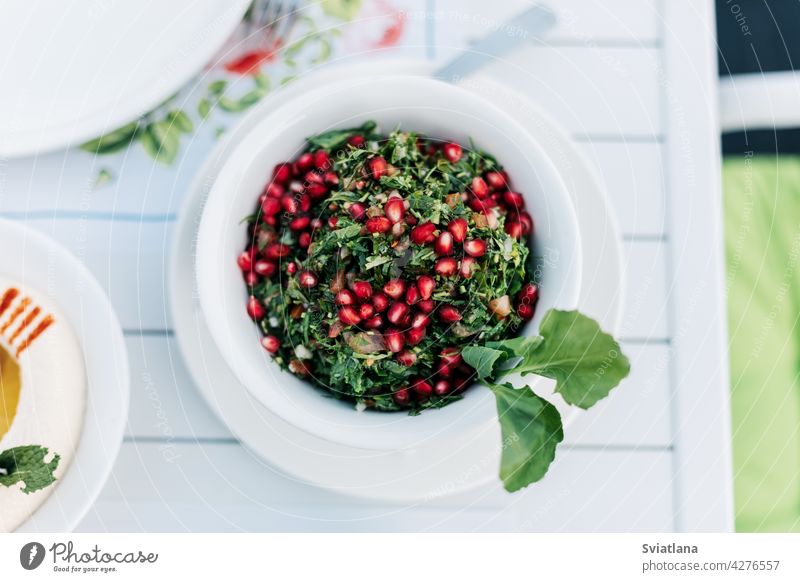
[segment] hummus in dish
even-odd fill
[[[86,397],[86,376],[82,353],[76,337],[62,313],[49,297],[12,281],[0,278],[0,454],[12,448],[34,445],[48,449],[44,462],[50,462],[57,454],[60,458],[54,476],[57,480],[65,473],[76,450],[83,425]],[[24,493],[25,484],[21,482],[0,487],[0,532],[13,531],[29,518],[45,501],[57,485],[57,482],[31,493]],[[6,469],[0,468],[0,478]]]

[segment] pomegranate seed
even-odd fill
[[[370,283],[366,281],[355,281],[352,286],[352,289],[356,296],[363,301],[369,300],[372,295],[373,291],[372,287]]]
[[[277,265],[273,262],[268,261],[264,260],[259,260],[254,263],[253,267],[253,271],[259,275],[266,277],[270,277],[274,275],[277,270]]]
[[[401,222],[393,224],[391,229],[391,233],[394,238],[399,238],[405,231],[405,227],[406,225]]]
[[[277,223],[276,216],[264,216],[262,220],[266,224],[273,227],[277,225]]]
[[[314,162],[314,158],[313,154],[309,152],[305,152],[298,157],[296,162],[296,166],[299,172],[304,172],[310,169]]]
[[[435,302],[430,299],[426,300],[423,300],[418,303],[417,306],[422,312],[427,313],[431,313],[435,308]]]
[[[406,388],[402,388],[393,393],[393,399],[395,403],[401,406],[407,405],[410,400],[410,391]]]
[[[458,218],[451,221],[448,225],[448,230],[452,235],[455,242],[462,243],[466,239],[468,228],[468,224],[466,220],[462,218]]]
[[[505,178],[502,173],[494,171],[490,172],[487,172],[485,176],[486,181],[491,188],[497,190],[506,187],[507,183]]]
[[[503,319],[511,313],[511,303],[508,295],[502,295],[504,296],[490,300],[488,307],[491,312],[493,312],[498,319]]]
[[[328,188],[324,184],[320,184],[312,183],[306,188],[306,192],[313,198],[320,198],[328,193]]]
[[[245,282],[248,287],[252,287],[258,284],[260,280],[260,276],[253,271],[249,271],[242,274]]]
[[[530,283],[526,283],[520,291],[517,296],[517,301],[521,303],[534,303],[537,301],[539,293],[539,289],[537,285]]]
[[[409,367],[415,364],[417,360],[417,355],[409,350],[405,350],[399,353],[394,357],[401,365]]]
[[[413,227],[417,224],[417,218],[412,215],[407,215],[405,220],[406,224]]]
[[[372,303],[375,308],[377,312],[383,312],[388,308],[390,301],[386,294],[380,292],[373,295],[372,299]]]
[[[506,222],[504,229],[507,234],[512,237],[516,239],[521,239],[523,236],[523,228],[521,223],[516,221],[512,221],[510,222]]]
[[[277,352],[280,347],[280,340],[276,337],[272,335],[268,335],[261,339],[261,344],[264,348],[268,352],[273,354]]]
[[[302,271],[298,276],[298,280],[301,286],[307,288],[312,288],[317,285],[318,281],[316,274],[311,271]]]
[[[287,274],[291,275],[295,274],[297,270],[297,265],[296,263],[292,261],[287,264],[286,268]]]
[[[237,263],[240,269],[244,272],[250,271],[252,269],[252,265],[253,255],[252,251],[244,251],[237,257]]]
[[[305,178],[304,176],[306,184],[324,184],[324,177],[319,173],[315,171],[311,171],[306,173]]]
[[[483,178],[476,176],[472,180],[470,189],[475,196],[480,199],[485,199],[489,194],[489,188]]]
[[[458,269],[458,263],[455,258],[450,257],[446,257],[438,260],[435,265],[434,269],[436,273],[444,277],[449,277],[454,275]]]
[[[535,308],[532,304],[526,303],[521,303],[517,308],[517,314],[524,320],[529,320],[533,318],[535,312]]]
[[[426,398],[430,396],[433,392],[433,388],[430,383],[429,383],[423,379],[418,379],[413,381],[411,385],[411,389],[420,397]]]
[[[313,163],[316,168],[323,170],[327,169],[330,165],[330,158],[328,153],[324,150],[317,150],[313,155]]]
[[[441,256],[445,256],[453,254],[453,235],[449,232],[445,231],[440,234],[436,240],[434,249],[437,255]]]
[[[300,231],[304,230],[309,227],[310,221],[310,217],[306,215],[304,216],[299,216],[291,221],[289,224],[289,228],[293,231]]]
[[[419,291],[415,285],[410,285],[407,289],[405,295],[405,302],[409,305],[413,305],[419,301],[420,295]]]
[[[366,320],[372,317],[375,311],[373,306],[368,303],[362,303],[359,308],[359,315],[362,319]]]
[[[441,321],[448,323],[453,323],[461,320],[462,319],[461,315],[457,309],[449,305],[443,305],[438,311],[438,316]]]
[[[395,197],[389,199],[384,206],[384,212],[387,218],[393,223],[397,223],[401,221],[405,214],[405,210],[404,201],[400,198]]]
[[[340,309],[338,313],[338,316],[341,322],[348,325],[357,325],[360,321],[360,317],[357,311],[353,307],[349,306],[345,306]]]
[[[522,210],[525,206],[525,202],[523,197],[520,193],[509,191],[505,191],[502,196],[505,203],[510,207],[516,210]]]
[[[339,184],[339,177],[337,173],[330,171],[331,172],[326,172],[324,176],[324,180],[327,185],[334,186]]]
[[[375,180],[379,180],[382,176],[386,175],[388,170],[388,166],[386,160],[381,156],[375,156],[368,161],[368,165],[371,177]]]
[[[367,221],[366,226],[367,230],[371,233],[386,233],[391,229],[392,225],[389,219],[383,216],[371,218]]]
[[[338,217],[336,216],[332,216],[328,218],[327,222],[328,226],[330,229],[334,229],[337,227],[338,221]]]
[[[406,287],[406,283],[401,279],[392,279],[385,284],[383,288],[383,292],[387,295],[393,299],[398,299],[402,296],[405,291]]]
[[[408,345],[414,346],[420,343],[424,338],[426,334],[426,329],[423,327],[419,328],[413,328],[409,329],[406,333],[406,338]]]
[[[531,216],[527,211],[522,211],[519,216],[520,222],[522,226],[522,230],[523,236],[527,236],[529,234],[533,231],[533,221]]]
[[[266,248],[265,253],[268,258],[273,259],[277,259],[285,257],[290,253],[290,248],[286,245],[282,243],[274,242],[276,243],[270,243]]]
[[[348,140],[348,144],[354,147],[359,148],[365,144],[365,140],[364,136],[360,135],[352,135]]]
[[[424,300],[428,300],[431,296],[436,285],[434,278],[426,275],[418,276],[417,282],[417,286],[419,290],[421,298]]]
[[[433,390],[434,394],[441,397],[445,396],[450,392],[451,388],[450,382],[442,379],[437,381],[434,386]]]
[[[452,374],[452,369],[444,363],[440,362],[437,366],[436,371],[437,376],[444,378],[449,378]]]
[[[387,318],[391,323],[395,324],[399,324],[408,312],[408,307],[405,303],[395,302],[389,308],[387,312]]]
[[[251,295],[248,299],[247,304],[247,312],[251,319],[256,320],[260,320],[264,318],[265,314],[265,310],[263,306],[259,300],[255,297]]]
[[[452,381],[453,390],[456,392],[460,392],[467,389],[471,384],[470,376],[456,376]]]
[[[262,212],[267,216],[273,216],[279,212],[280,212],[282,205],[279,199],[268,197],[263,202],[261,206]]]
[[[311,221],[310,225],[312,230],[318,230],[322,228],[324,224],[322,220],[319,218],[313,218]]]
[[[454,163],[458,162],[461,158],[463,153],[462,147],[458,144],[454,143],[445,143],[442,149],[444,156],[449,162]]]
[[[477,198],[473,198],[468,204],[471,209],[476,212],[487,213],[492,208],[497,207],[497,202],[490,198],[485,199],[481,200]]]
[[[285,188],[281,185],[275,182],[272,182],[267,186],[266,191],[267,197],[276,199],[280,199],[285,193]]]
[[[380,315],[376,315],[365,321],[362,325],[367,329],[378,329],[382,327],[384,323],[382,318]]]
[[[298,239],[298,245],[302,248],[308,248],[311,242],[311,234],[307,232],[302,232]]]
[[[411,241],[419,245],[435,242],[433,241],[437,239],[434,233],[437,226],[430,222],[425,222],[413,228],[410,234]]]
[[[422,328],[427,327],[430,323],[430,319],[427,314],[422,313],[418,313],[414,315],[411,324],[411,328]]]
[[[306,194],[304,194],[299,197],[300,210],[304,212],[308,212],[311,206],[311,197]]]
[[[384,339],[387,346],[394,354],[402,351],[405,345],[405,338],[403,333],[399,330],[395,328],[389,328],[384,334]]]
[[[285,195],[281,200],[281,204],[285,212],[289,214],[296,214],[299,209],[299,202],[294,196],[290,195]]]
[[[478,267],[478,261],[474,257],[466,256],[461,261],[459,269],[460,274],[463,278],[467,279],[471,278]]]
[[[273,180],[279,183],[284,183],[288,181],[292,176],[292,172],[290,164],[286,163],[276,165],[273,171]]]
[[[349,213],[353,220],[360,221],[364,220],[366,216],[366,208],[362,203],[356,202],[351,205],[349,209]]]
[[[454,368],[461,364],[462,360],[459,349],[455,347],[447,347],[442,350],[439,355],[442,362],[449,367]]]
[[[355,296],[350,290],[344,289],[336,293],[334,298],[334,302],[338,305],[343,306],[347,306],[355,304]]]
[[[473,257],[479,257],[483,256],[486,252],[487,245],[485,241],[480,239],[473,239],[465,241],[464,246],[464,251],[469,255]]]

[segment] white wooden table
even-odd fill
[[[403,531],[408,530],[605,531],[730,530],[732,526],[723,273],[720,227],[713,6],[710,0],[556,0],[550,3],[560,14],[559,26],[542,40],[489,67],[492,75],[525,92],[555,117],[599,168],[618,217],[625,250],[627,298],[621,335],[633,362],[633,373],[614,395],[572,425],[552,471],[543,482],[511,497],[497,487],[408,507],[381,505],[298,484],[279,475],[238,443],[199,398],[177,349],[166,304],[168,251],[176,216],[188,184],[214,143],[213,128],[202,128],[175,167],[156,166],[136,148],[113,163],[73,149],[26,159],[0,160],[0,212],[56,237],[85,261],[108,292],[124,327],[133,371],[131,411],[124,444],[112,477],[95,506],[80,526],[80,531]],[[506,19],[525,6],[525,1],[493,2],[442,0],[393,2],[409,9],[402,45],[391,50],[399,56],[444,61],[498,21]],[[91,187],[99,168],[110,164],[116,176],[113,186],[98,190]]]

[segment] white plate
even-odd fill
[[[248,130],[275,107],[277,100],[290,99],[330,75],[368,75],[385,65],[371,63],[326,70],[296,82],[286,90],[271,97],[253,111],[234,129],[230,131],[208,158],[189,191],[176,229],[171,260],[170,293],[172,315],[180,348],[195,382],[210,406],[243,443],[289,478],[351,494],[385,501],[412,502],[458,492],[497,482],[500,447],[499,427],[494,425],[455,448],[449,442],[446,448],[431,446],[418,450],[399,452],[366,451],[333,444],[309,435],[272,414],[250,395],[225,364],[208,331],[199,306],[194,269],[197,228],[205,200],[224,161]],[[561,130],[535,107],[508,89],[481,79],[476,90],[488,91],[523,123],[542,137],[545,147],[553,147],[553,161],[564,177],[575,205],[583,240],[584,269],[579,308],[598,319],[604,328],[614,331],[618,327],[622,303],[622,257],[618,231],[599,183],[587,162]],[[393,70],[403,73],[426,74],[430,67],[427,63],[392,61]],[[563,423],[568,426],[578,411],[569,408]]]
[[[69,532],[76,526],[95,501],[110,473],[121,444],[128,411],[130,372],[122,332],[112,307],[100,286],[82,263],[50,238],[14,222],[0,219],[0,249],[14,249],[14,252],[0,252],[0,275],[47,293],[65,315],[82,348],[87,379],[87,406],[78,448],[66,473],[56,484],[53,492],[28,521],[18,528],[18,532]]]
[[[128,123],[172,95],[206,64],[235,29],[249,4],[249,0],[141,0],[137,2],[82,2],[58,0],[5,0],[0,9],[0,77],[4,86],[0,96],[0,156],[22,156],[79,143]]]

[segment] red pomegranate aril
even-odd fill
[[[308,184],[324,184],[324,179],[323,175],[318,172],[314,171],[310,171],[305,174],[305,182]]]
[[[306,194],[302,194],[299,198],[300,211],[304,212],[308,212],[311,206],[312,202],[310,196]]]
[[[392,397],[396,404],[403,406],[407,405],[410,401],[410,391],[406,388],[402,388],[393,393]]]
[[[423,300],[427,300],[431,297],[436,285],[434,278],[426,275],[420,275],[417,280],[417,287],[419,290],[420,296]]]
[[[394,353],[401,352],[405,346],[405,338],[403,332],[395,328],[389,328],[384,333],[384,339],[388,349]]]
[[[465,390],[470,386],[472,382],[470,376],[462,376],[458,375],[452,379],[452,385],[453,391],[458,392]]]
[[[381,328],[384,324],[383,318],[379,315],[376,315],[363,322],[362,326],[367,329],[371,329],[372,330]]]
[[[330,167],[330,157],[328,153],[324,150],[317,150],[313,155],[313,164],[317,169],[324,170]]]
[[[372,303],[377,312],[383,312],[388,308],[390,301],[386,294],[380,292],[373,295],[372,299]]]
[[[384,205],[384,212],[387,218],[393,223],[397,223],[401,221],[405,214],[405,208],[404,201],[400,198],[390,198]]]
[[[311,242],[311,234],[307,232],[302,232],[298,238],[298,245],[302,248],[308,248]]]
[[[441,397],[446,396],[451,390],[451,386],[449,381],[441,379],[437,381],[434,385],[433,390],[434,394]]]
[[[291,221],[290,220],[289,227],[291,230],[296,232],[304,230],[309,227],[310,221],[310,217],[306,215],[307,216],[299,216]]]
[[[483,178],[476,176],[472,180],[470,189],[475,196],[480,199],[485,199],[489,194],[489,188]]]
[[[253,265],[253,271],[259,275],[266,277],[270,277],[274,275],[277,270],[277,265],[273,262],[268,261],[264,260],[257,260]]]
[[[460,321],[462,317],[459,311],[454,307],[449,305],[445,305],[439,308],[437,313],[440,320],[447,323],[452,323]]]
[[[461,364],[463,360],[458,347],[448,347],[443,349],[440,353],[440,359],[443,363],[449,367],[454,368]]]
[[[426,329],[423,327],[419,328],[411,328],[407,330],[406,335],[406,340],[409,346],[413,346],[418,345],[424,338],[426,334]]]
[[[413,316],[411,324],[411,328],[422,328],[427,327],[430,323],[430,318],[424,313],[418,313]]]
[[[381,156],[375,156],[368,161],[369,170],[371,177],[375,180],[379,180],[381,177],[386,175],[388,171],[388,165],[385,159]]]
[[[419,301],[420,297],[420,293],[415,285],[410,285],[407,289],[405,293],[405,302],[409,305],[414,305]]]
[[[436,225],[430,222],[425,222],[412,229],[410,236],[411,240],[416,244],[420,245],[434,242],[436,239],[435,233]]]
[[[435,253],[439,256],[447,256],[453,254],[453,243],[454,237],[450,232],[444,231],[437,238],[434,247]]]
[[[433,388],[430,383],[429,383],[423,379],[418,379],[411,383],[411,388],[417,396],[425,398],[429,397],[433,393]]]
[[[286,244],[275,242],[268,245],[265,250],[265,254],[268,258],[273,259],[277,259],[285,257],[290,253],[290,249]]]
[[[302,182],[298,180],[292,180],[288,185],[288,190],[287,194],[291,195],[292,193],[297,194],[302,194],[305,188]]]
[[[443,155],[449,162],[454,163],[458,162],[461,158],[463,153],[462,147],[458,144],[454,143],[447,143],[442,146]]]
[[[465,241],[464,246],[464,251],[470,256],[478,258],[483,256],[486,252],[487,245],[485,241],[481,239],[473,239]]]
[[[481,200],[477,198],[472,198],[468,203],[468,205],[473,211],[485,213],[496,206],[498,206],[496,202],[490,198],[485,199]]]
[[[530,283],[525,284],[517,295],[517,301],[521,303],[527,303],[531,304],[536,302],[538,298],[539,294],[539,289],[537,285]]]
[[[312,183],[306,188],[306,192],[313,198],[320,198],[325,195],[328,191],[327,185]]]
[[[337,173],[330,171],[325,173],[324,178],[325,183],[330,186],[334,186],[339,184],[339,177]]]
[[[264,216],[262,219],[264,223],[270,226],[276,226],[277,224],[276,216]]]
[[[261,340],[261,344],[264,349],[268,352],[272,354],[276,353],[280,347],[280,340],[276,337],[272,335],[267,335],[269,336],[264,336]]]
[[[467,235],[468,228],[468,224],[466,220],[462,218],[456,218],[449,223],[447,228],[452,235],[455,242],[462,243],[466,239]]]
[[[370,283],[366,281],[355,281],[352,286],[352,289],[356,296],[363,301],[369,300],[373,293],[372,287]]]
[[[451,257],[446,257],[438,260],[434,267],[435,272],[441,276],[446,277],[453,276],[457,272],[458,268],[458,263],[456,259]]]
[[[260,320],[264,318],[266,313],[264,307],[260,301],[255,297],[251,295],[248,299],[246,309],[248,314],[251,319],[256,320]]]
[[[296,214],[299,209],[299,202],[294,196],[290,195],[285,195],[280,201],[283,208],[286,213],[291,214]]]
[[[407,350],[398,353],[395,358],[401,365],[409,367],[415,364],[417,360],[417,356],[414,352]]]
[[[392,279],[385,284],[383,288],[383,292],[388,296],[393,299],[399,299],[404,294],[406,287],[406,283],[401,279]]]
[[[268,198],[280,199],[285,193],[285,189],[282,185],[275,182],[271,182],[267,187],[265,191]]]
[[[324,222],[319,218],[313,218],[310,223],[310,226],[312,230],[317,230],[321,229],[324,225]]]
[[[497,190],[507,187],[507,182],[505,178],[501,172],[491,171],[493,172],[487,172],[485,176],[485,180],[492,189]]]
[[[349,138],[347,143],[352,146],[358,148],[362,147],[365,143],[365,138],[361,135],[354,135]]]
[[[504,229],[507,234],[513,238],[517,239],[521,239],[523,236],[523,228],[521,223],[516,221],[512,221],[510,222],[506,222]]]
[[[529,235],[533,230],[533,221],[531,216],[528,212],[524,211],[519,214],[519,220],[522,226],[522,230],[523,236]]]
[[[246,286],[251,287],[257,285],[260,281],[261,277],[253,271],[243,272],[243,276]]]
[[[263,201],[261,206],[262,212],[267,216],[273,216],[281,211],[282,206],[281,201],[275,198],[269,197]]]
[[[394,324],[399,324],[408,313],[409,308],[406,304],[398,302],[394,302],[389,308],[387,312],[386,316],[389,321]]]
[[[273,171],[273,180],[279,183],[284,183],[288,181],[292,176],[292,172],[291,165],[286,163],[276,165]]]
[[[463,278],[467,279],[471,278],[478,267],[478,262],[476,258],[469,256],[465,256],[461,261],[459,269],[460,274]]]
[[[359,315],[363,320],[367,320],[373,316],[375,311],[373,306],[368,303],[362,303],[359,307]]]
[[[316,286],[318,282],[318,279],[315,273],[309,270],[300,272],[298,276],[298,280],[301,286],[305,288],[312,288]]]
[[[517,314],[524,320],[528,320],[532,319],[535,313],[535,309],[534,305],[527,303],[523,303],[517,306]]]
[[[292,275],[294,275],[297,271],[297,265],[294,261],[287,263],[286,270],[287,274]]]
[[[435,307],[435,302],[431,299],[426,300],[419,301],[416,306],[419,310],[425,313],[430,313],[434,311]]]
[[[505,191],[502,196],[503,200],[510,209],[516,211],[522,210],[525,206],[525,202],[523,196],[519,193],[511,191]]]
[[[312,167],[314,162],[314,158],[313,154],[309,152],[305,152],[298,157],[295,163],[296,167],[300,172],[304,172],[308,170]]]
[[[328,218],[327,222],[328,226],[330,229],[334,229],[337,227],[338,223],[338,217],[336,216],[332,216]]]
[[[349,325],[357,325],[361,320],[361,319],[356,309],[351,306],[345,306],[340,309],[338,313],[339,320],[343,323]]]
[[[344,289],[336,293],[334,297],[334,301],[337,305],[344,306],[349,306],[355,304],[355,295],[350,290]]]
[[[364,220],[366,216],[366,208],[362,203],[356,202],[351,205],[349,209],[349,213],[353,220],[360,221]]]
[[[448,366],[443,362],[439,362],[436,368],[436,373],[438,377],[445,378],[449,378],[452,374],[452,368]]]
[[[239,255],[237,259],[237,263],[239,267],[243,272],[247,272],[252,270],[253,262],[253,254],[252,249],[248,251],[244,251]]]
[[[389,219],[383,216],[371,218],[366,222],[366,227],[369,232],[374,234],[377,233],[384,233],[388,232],[392,228],[392,224]]]

